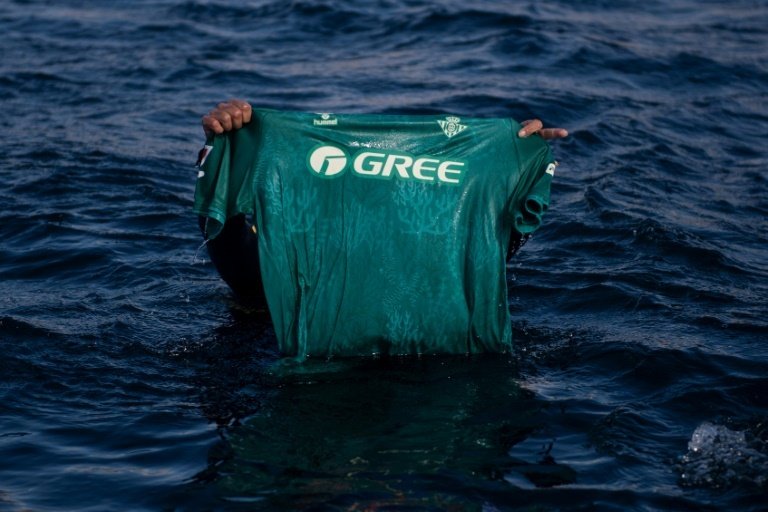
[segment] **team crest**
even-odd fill
[[[460,118],[453,116],[449,116],[444,120],[439,120],[437,121],[444,133],[449,139],[465,130],[468,126],[460,124]]]

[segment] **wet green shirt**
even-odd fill
[[[299,357],[339,355],[466,353],[509,350],[512,343],[505,274],[505,256],[512,229],[526,235],[538,228],[549,201],[549,187],[555,164],[547,144],[538,136],[518,138],[519,124],[509,119],[460,118],[449,116],[332,115],[256,110],[252,122],[241,129],[209,140],[210,152],[201,165],[195,198],[195,211],[208,219],[208,237],[214,237],[227,218],[239,214],[252,215],[258,233],[259,259],[265,294],[282,353]]]

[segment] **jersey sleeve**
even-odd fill
[[[518,153],[521,174],[514,191],[509,206],[508,215],[516,231],[523,235],[528,235],[540,227],[543,216],[548,209],[550,198],[550,188],[556,164],[550,148],[542,138],[536,135],[523,139],[515,137]]]
[[[219,234],[227,219],[240,214],[251,215],[254,210],[254,190],[253,183],[258,153],[258,126],[254,119],[252,125],[221,135],[217,135],[208,139],[198,161],[198,177],[195,194],[194,211],[200,216],[205,218],[204,233],[207,239],[213,239]]]

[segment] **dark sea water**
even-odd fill
[[[342,1],[208,0],[1,0],[0,13],[0,124],[3,130],[0,189],[0,510],[70,511],[217,510],[768,510],[768,1],[464,1],[380,0]],[[537,117],[570,130],[570,138],[552,144],[560,165],[546,223],[509,266],[510,303],[517,348],[510,356],[309,362],[296,368],[280,362],[266,313],[234,299],[209,262],[192,213],[196,153],[203,141],[198,119],[223,98],[243,97],[258,106],[315,112],[452,113],[467,116]]]

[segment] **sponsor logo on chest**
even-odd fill
[[[425,155],[417,156],[401,151],[373,149],[363,149],[350,156],[347,151],[339,146],[324,144],[311,149],[307,156],[307,167],[312,174],[318,177],[331,179],[342,176],[349,170],[357,177],[387,180],[394,178],[429,183],[442,183],[450,185],[460,185],[467,170],[467,162]]]

